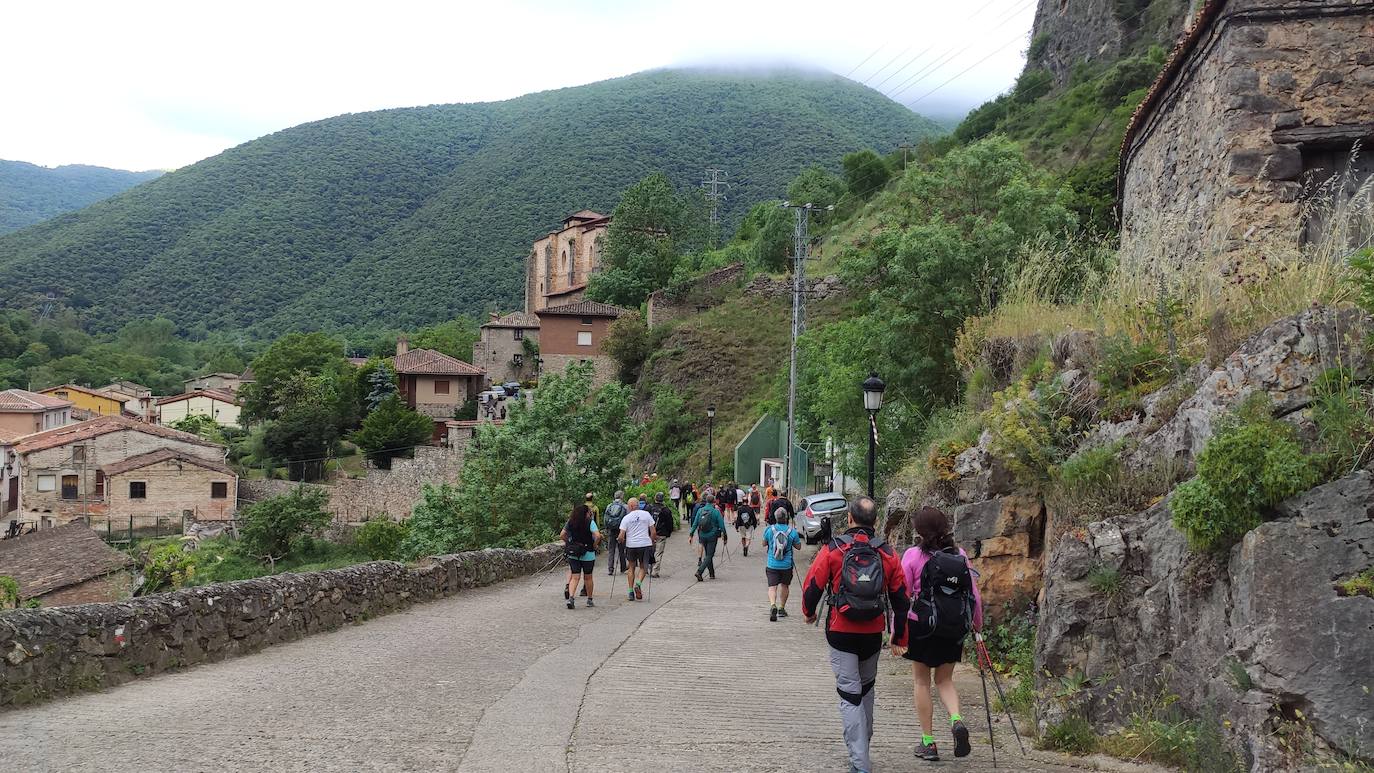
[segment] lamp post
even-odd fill
[[[712,475],[713,465],[713,422],[716,411],[714,403],[707,406],[708,424],[708,462],[707,476],[708,485]]]
[[[878,376],[876,372],[871,372],[870,377],[863,382],[862,386],[865,409],[868,413],[870,421],[869,436],[868,469],[868,480],[867,493],[870,498],[875,497],[875,465],[877,438],[876,416],[881,408],[885,384]]]

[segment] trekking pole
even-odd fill
[[[1007,715],[1022,755],[1026,757],[1026,752],[1009,705],[996,673],[992,667],[992,663],[981,632],[975,632],[975,641],[982,660],[986,663],[1003,708]]]
[[[977,655],[978,670],[984,699],[985,715],[986,714],[993,769],[997,769],[995,740],[993,728],[990,705],[987,687],[987,682],[981,657],[981,655]]]

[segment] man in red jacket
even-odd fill
[[[822,597],[828,593],[826,634],[830,649],[830,661],[835,675],[851,773],[870,773],[869,749],[874,723],[874,684],[889,609],[893,620],[892,643],[894,649],[906,647],[908,598],[899,555],[876,535],[877,504],[869,497],[860,497],[848,506],[847,531],[819,549],[804,584],[802,609],[807,622],[816,622]]]

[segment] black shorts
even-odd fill
[[[584,560],[569,558],[568,561],[571,574],[588,574],[592,573],[595,564],[595,560]]]
[[[925,639],[910,639],[908,648],[903,658],[920,663],[932,668],[951,663],[956,663],[963,659],[963,638],[955,640],[933,637]]]
[[[794,570],[792,568],[784,569],[778,569],[766,568],[765,571],[767,579],[767,583],[769,587],[781,585],[790,585],[793,579],[793,574]]]
[[[637,562],[641,565],[646,565],[654,563],[654,545],[639,547],[629,547],[625,548],[625,555],[628,562]]]

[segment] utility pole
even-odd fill
[[[804,317],[803,294],[805,286],[805,265],[808,249],[808,229],[810,212],[815,208],[833,212],[833,205],[823,207],[811,203],[799,204],[784,200],[781,206],[793,210],[795,215],[794,234],[793,303],[788,395],[788,411],[783,480],[783,491],[791,495],[792,452],[795,435],[797,365],[798,361],[797,340],[804,330]]]
[[[915,147],[909,143],[904,142],[898,146],[903,152],[903,169],[905,169],[908,164],[908,151]]]
[[[728,173],[722,168],[709,167],[705,171],[706,178],[702,181],[701,186],[707,191],[705,195],[708,200],[710,208],[710,220],[712,231],[712,238],[715,238],[718,227],[719,217],[718,213],[720,205],[726,197],[725,191],[731,186],[727,183]]]

